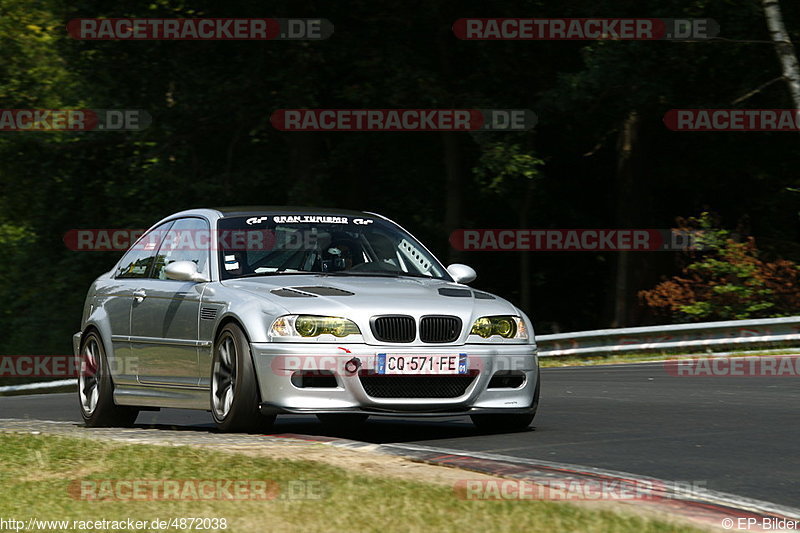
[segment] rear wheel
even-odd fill
[[[480,430],[492,432],[501,432],[520,431],[528,428],[535,417],[538,407],[540,392],[540,374],[537,369],[537,383],[535,388],[531,406],[533,410],[527,414],[483,414],[471,415],[472,422]]]
[[[88,427],[107,427],[120,426],[125,427],[133,425],[138,415],[138,409],[132,407],[115,405],[113,398],[113,383],[102,341],[97,332],[91,331],[84,338],[81,344],[80,355],[81,366],[78,379],[78,396],[82,418]]]
[[[259,410],[260,397],[248,340],[241,328],[231,323],[221,329],[214,346],[211,381],[211,412],[215,423],[220,430],[226,432],[249,432],[256,433],[268,431],[276,417],[262,415]]]

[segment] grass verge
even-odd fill
[[[226,518],[228,531],[378,531],[383,532],[404,531],[512,532],[523,531],[584,532],[679,532],[701,531],[690,527],[663,522],[644,516],[564,503],[519,501],[469,501],[460,499],[451,487],[365,475],[316,462],[279,460],[192,448],[121,444],[83,439],[41,435],[1,434],[0,439],[0,517],[26,520],[31,517],[43,520],[148,520],[187,517]],[[99,489],[103,480],[143,480],[267,480],[279,487],[278,497],[268,501],[150,501],[86,501],[74,489],[77,482],[94,479]],[[48,531],[67,531],[75,529],[55,527]]]

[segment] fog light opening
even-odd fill
[[[333,372],[328,370],[304,370],[294,372],[291,376],[291,381],[292,385],[298,388],[337,388],[338,384],[335,376]]]
[[[521,388],[525,382],[525,374],[520,371],[511,371],[506,370],[502,371],[497,371],[491,378],[487,389],[514,389]]]

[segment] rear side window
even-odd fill
[[[150,276],[157,252],[161,245],[167,232],[175,221],[169,221],[157,227],[143,235],[129,250],[123,257],[115,273],[115,278],[146,278]]]

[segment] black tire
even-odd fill
[[[211,372],[211,413],[218,430],[226,432],[262,433],[268,431],[275,420],[275,415],[265,416],[258,410],[261,400],[249,345],[247,337],[238,325],[231,323],[222,328],[215,341]]]
[[[341,414],[316,414],[317,418],[324,424],[339,429],[358,429],[366,422],[369,417],[369,415],[361,413],[345,413]]]
[[[133,425],[139,413],[138,408],[116,405],[113,398],[114,386],[103,344],[100,335],[95,331],[91,331],[86,334],[81,343],[80,355],[81,367],[79,372],[78,395],[79,407],[84,424],[89,427],[129,427]]]
[[[540,373],[537,368],[537,384],[535,388],[531,406],[532,412],[525,414],[485,414],[471,415],[472,422],[479,430],[489,432],[509,432],[525,430],[529,427],[535,417],[538,408],[540,392]]]

